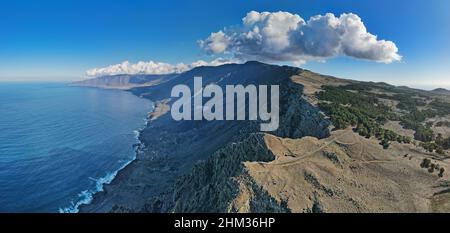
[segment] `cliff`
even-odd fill
[[[137,151],[137,159],[119,173],[112,183],[104,187],[105,191],[95,195],[93,203],[81,207],[81,212],[432,212],[449,211],[448,174],[439,175],[422,167],[423,159],[430,159],[435,167],[448,168],[448,156],[425,151],[415,143],[392,142],[387,149],[375,137],[362,137],[354,128],[332,129],[331,120],[336,120],[334,115],[326,115],[320,107],[323,101],[317,98],[319,92],[323,91],[325,86],[339,87],[349,85],[353,87],[360,85],[374,86],[373,89],[360,88],[372,95],[376,94],[388,98],[386,93],[379,94],[381,88],[394,92],[396,88],[385,84],[364,83],[336,78],[293,67],[269,65],[257,62],[250,62],[240,65],[232,64],[215,67],[198,67],[159,85],[130,89],[133,93],[160,103],[162,109],[171,104],[170,91],[175,84],[185,84],[192,88],[194,76],[202,76],[204,84],[213,83],[223,86],[230,84],[276,84],[280,85],[280,126],[277,131],[266,133],[259,132],[259,121],[174,121],[166,111],[159,111],[142,132],[140,137],[142,144]]]
[[[208,159],[214,153],[229,144],[238,141],[245,135],[259,132],[259,123],[254,121],[174,121],[168,113],[148,123],[147,127],[141,132],[140,139],[143,144],[138,151],[137,159],[119,173],[111,184],[104,186],[105,192],[96,194],[92,203],[81,207],[81,212],[103,212],[118,208],[137,210],[141,209],[148,199],[158,196],[174,185],[178,178],[189,171],[200,161]],[[253,62],[240,65],[233,64],[216,67],[199,67],[179,75],[177,78],[156,86],[136,88],[129,90],[137,95],[156,101],[169,99],[171,88],[175,85],[181,83],[193,87],[193,76],[202,76],[204,84],[213,82],[223,86],[230,84],[238,84],[247,85],[252,83],[269,84],[280,84],[280,120],[283,124],[275,134],[280,136],[297,138],[309,135],[319,137],[326,137],[329,133],[328,129],[329,123],[320,113],[318,109],[301,98],[303,86],[292,82],[290,77],[303,71],[297,68],[276,66]]]

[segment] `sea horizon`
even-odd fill
[[[103,184],[111,182],[117,173],[135,158],[135,147],[138,142],[138,130],[145,126],[147,113],[152,110],[152,102],[125,91],[66,86],[67,83],[30,82],[24,83],[1,83],[0,85],[0,104],[2,111],[0,118],[0,129],[3,133],[0,137],[0,174],[0,212],[77,212],[80,205],[89,203],[93,194],[102,190]],[[22,132],[29,132],[25,136]]]

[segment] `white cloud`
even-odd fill
[[[204,41],[200,41],[200,46],[206,50],[213,53],[220,53],[224,52],[227,48],[229,44],[229,39],[222,31],[218,31],[220,32],[213,33],[205,40]]]
[[[190,64],[179,63],[174,65],[172,64],[162,62],[148,61],[149,62],[140,61],[134,64],[127,61],[117,64],[101,68],[94,68],[86,71],[86,75],[92,77],[96,77],[109,75],[128,74],[162,74],[181,73],[189,70],[196,67],[203,66],[216,66],[231,63],[235,61],[221,58],[218,58],[210,62],[199,60]]]
[[[199,41],[200,47],[208,52],[217,54],[224,53],[230,53],[238,59],[246,60],[279,61],[290,61],[296,64],[300,64],[308,60],[322,60],[338,56],[345,56],[379,62],[388,63],[401,60],[397,47],[392,41],[380,40],[374,35],[368,32],[360,17],[354,13],[344,14],[337,17],[333,14],[317,15],[306,21],[298,15],[287,12],[261,12],[251,11],[242,19],[243,23],[241,26],[211,34],[207,39]]]

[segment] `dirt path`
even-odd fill
[[[313,156],[313,155],[327,147],[333,143],[337,142],[337,140],[343,137],[348,135],[350,133],[354,133],[351,131],[349,131],[342,134],[337,137],[333,138],[329,141],[315,150],[305,155],[298,158],[293,159],[288,161],[280,162],[259,162],[259,164],[261,164],[265,166],[281,166],[281,167],[294,165],[295,164],[306,158]],[[344,144],[346,143],[339,142],[337,143]],[[355,144],[353,143],[349,143],[349,145],[351,144]]]

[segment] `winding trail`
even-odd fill
[[[315,150],[306,154],[306,155],[287,161],[281,162],[272,162],[274,161],[268,162],[259,162],[259,164],[261,164],[265,166],[281,166],[281,167],[294,165],[295,164],[306,158],[313,156],[313,155],[327,147],[333,143],[337,143],[351,145],[356,143],[342,143],[337,140],[347,135],[354,132],[348,131],[338,136],[333,138],[329,141],[319,147]]]
[[[359,143],[361,145],[361,149],[358,156],[362,161],[353,161],[354,163],[365,164],[388,163],[395,162],[392,160],[371,160],[365,161],[363,160],[364,146],[362,142],[359,141],[362,140],[355,135],[354,136],[353,131],[349,130],[335,137],[331,138],[327,142],[316,149],[310,152],[303,156],[285,161],[258,162],[258,164],[265,166],[265,167],[272,166],[284,167],[294,165],[300,162],[304,159],[313,156],[325,148],[329,146],[334,143],[345,145],[354,145]],[[352,134],[353,139],[352,142],[347,142],[341,140],[350,134]],[[291,154],[291,156],[299,154],[292,153],[288,147],[287,149]]]

